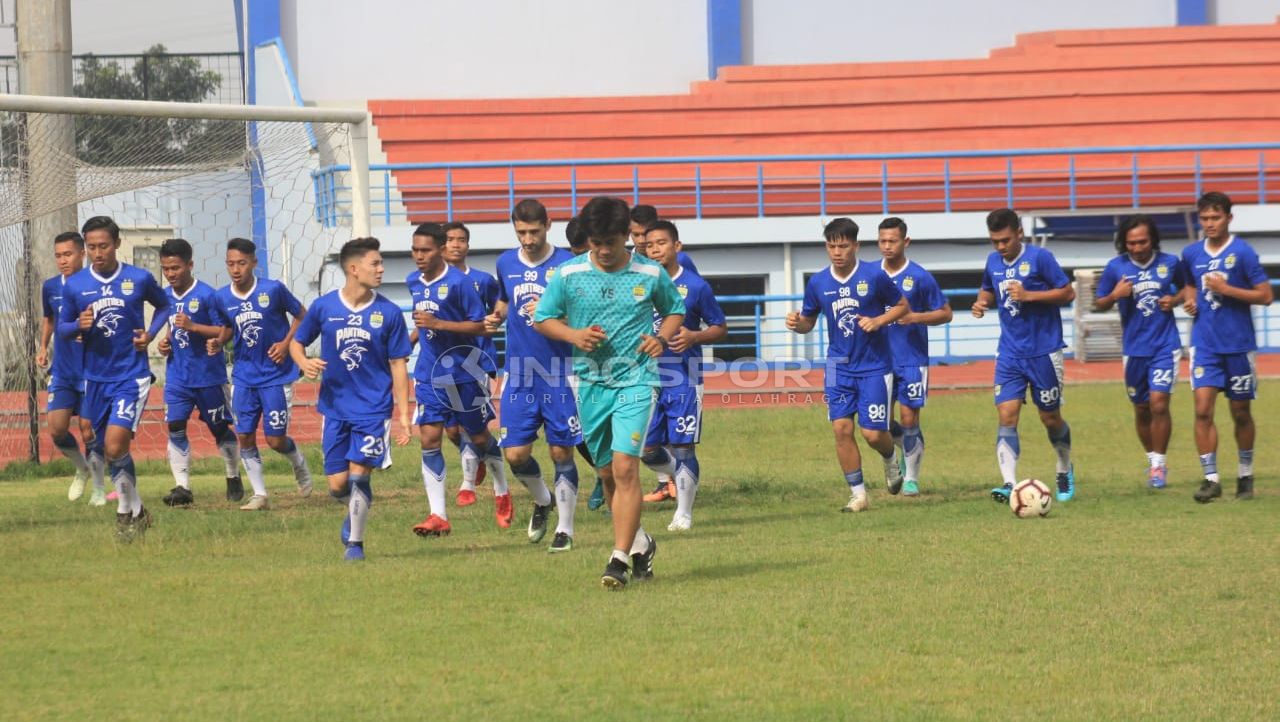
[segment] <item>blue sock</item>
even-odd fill
[[[422,462],[425,467],[438,476],[444,475],[446,464],[440,448],[422,450],[421,455]]]
[[[1058,432],[1048,431],[1048,437],[1057,457],[1056,471],[1060,474],[1067,473],[1070,469],[1071,436],[1069,424],[1064,421],[1062,428]]]
[[[846,481],[852,490],[855,490],[860,487],[864,487],[863,474],[860,468],[844,474]]]
[[[675,448],[672,452],[676,460],[677,472],[683,467],[688,468],[695,480],[700,477],[700,465],[694,449],[690,448]]]
[[[579,477],[576,465],[572,460],[564,463],[555,463],[555,483],[558,484],[563,481],[570,485],[576,493],[579,486]]]
[[[903,441],[905,434],[905,428],[896,420],[892,420],[890,423],[889,431],[896,443],[900,443]]]
[[[1216,452],[1210,452],[1199,456],[1202,471],[1206,479],[1215,482],[1219,480],[1216,462]]]
[[[526,461],[519,466],[512,464],[511,469],[523,482],[523,477],[540,477],[541,473],[540,465],[531,454]]]

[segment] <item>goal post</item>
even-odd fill
[[[75,230],[90,216],[109,215],[122,227],[121,261],[149,267],[163,283],[156,265],[159,242],[168,237],[185,237],[193,246],[196,277],[218,287],[227,282],[222,256],[228,237],[248,237],[259,246],[259,273],[285,281],[305,303],[317,296],[325,261],[347,238],[370,235],[368,113],[360,109],[250,106],[14,95],[0,95],[0,462],[46,459],[50,445],[42,425],[44,388],[49,375],[34,362],[42,320],[40,284],[54,274],[52,240],[59,232]],[[341,207],[332,204],[333,181],[319,182],[319,169],[341,164],[352,170],[336,181],[346,190]],[[152,368],[162,378],[163,362],[153,358]]]

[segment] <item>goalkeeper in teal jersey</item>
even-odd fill
[[[588,237],[591,251],[561,264],[549,282],[533,316],[536,330],[551,339],[574,345],[574,388],[585,442],[597,466],[613,466],[612,510],[615,540],[613,553],[601,579],[608,590],[625,587],[629,565],[632,579],[651,578],[656,544],[640,525],[640,495],[638,467],[660,382],[656,362],[683,321],[684,302],[665,270],[654,262],[626,251],[630,219],[628,204],[616,198],[596,197],[585,206],[578,218]],[[656,335],[653,331],[655,315],[661,318]]]

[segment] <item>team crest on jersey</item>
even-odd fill
[[[376,329],[382,326],[384,319],[383,315],[379,312],[375,311],[370,316],[370,326]]]
[[[200,307],[199,299],[192,299],[187,305],[188,311],[192,314],[197,313]]]
[[[1202,378],[1204,374],[1204,369],[1200,366],[1196,366],[1193,371],[1194,378]]]
[[[914,280],[911,276],[906,276],[903,281],[902,286],[903,291],[911,291],[914,287]]]
[[[1224,262],[1224,267],[1229,270],[1235,266],[1236,262],[1236,257],[1234,253],[1227,256]]]
[[[864,279],[858,282],[856,287],[856,291],[859,296],[865,296],[869,289],[869,285]]]
[[[636,301],[640,301],[644,300],[646,292],[644,286],[638,285],[633,288],[632,293]]]
[[[1023,260],[1018,267],[1018,274],[1021,276],[1025,276],[1029,275],[1030,271],[1030,267],[1029,262]]]
[[[121,282],[121,293],[124,295],[132,295],[134,288],[134,283],[130,280],[127,279]]]
[[[682,298],[687,298],[688,294],[688,289],[687,285],[681,285],[677,287],[679,293]]]
[[[1159,278],[1166,278],[1168,275],[1168,268],[1166,264],[1161,264],[1157,266],[1157,274]]]
[[[259,307],[265,308],[269,306],[270,300],[270,296],[265,292],[263,292],[258,295],[257,299]]]
[[[437,288],[437,295],[438,299],[443,300],[447,299],[449,292],[447,286],[441,286]]]
[[[550,282],[555,273],[555,269],[553,268],[546,271],[546,282]]]

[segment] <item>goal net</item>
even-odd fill
[[[120,260],[151,270],[163,286],[157,249],[167,238],[184,238],[193,246],[196,277],[218,288],[228,282],[224,261],[226,240],[237,236],[253,240],[259,248],[259,274],[284,281],[305,303],[317,296],[324,259],[354,234],[368,235],[366,118],[364,111],[10,96],[0,96],[0,466],[16,460],[49,460],[51,447],[43,418],[48,372],[35,364],[42,319],[40,289],[43,281],[58,274],[53,259],[53,238],[63,231],[78,230],[87,217],[110,215],[121,228]],[[139,432],[138,446],[163,445],[165,430],[156,420],[162,409],[158,383]],[[334,164],[353,168],[346,178],[321,182],[314,171]],[[336,182],[351,187],[349,204],[325,203]],[[151,367],[163,382],[164,360],[153,355]],[[198,423],[190,425],[194,442],[200,433]]]

